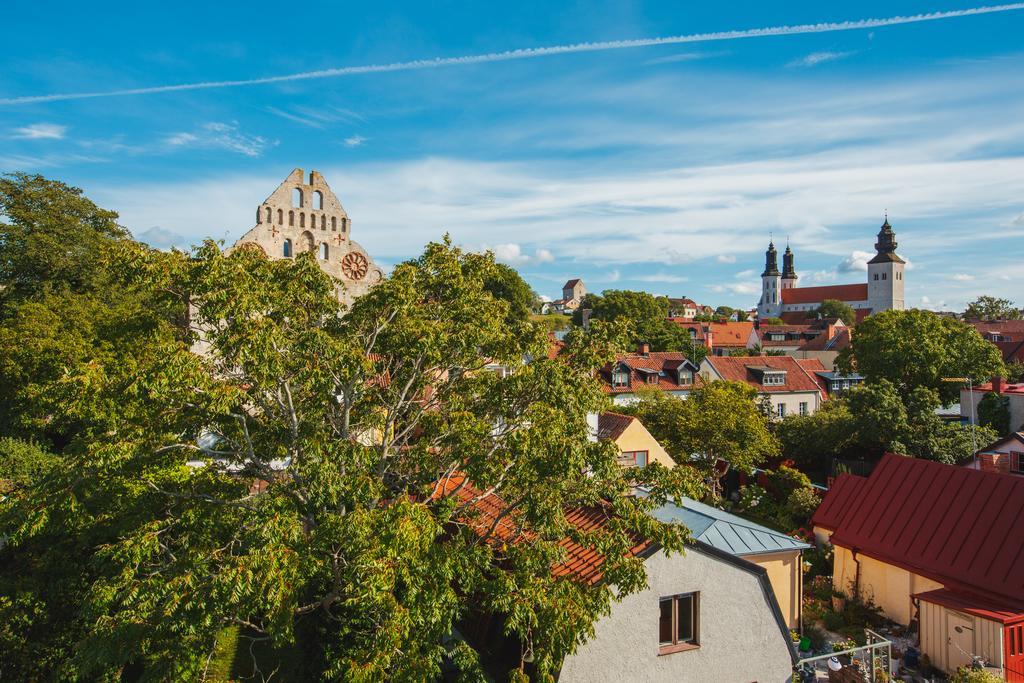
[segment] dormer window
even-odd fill
[[[678,371],[677,383],[681,385],[688,385],[692,384],[693,380],[693,375],[692,371],[680,368]]]
[[[786,382],[786,371],[769,370],[764,372],[762,376],[762,385],[767,386],[783,386]]]
[[[648,374],[645,379],[647,384],[651,384],[653,385],[658,383],[659,376],[656,374]]]
[[[625,387],[629,385],[629,372],[625,369],[620,367],[613,371],[612,376],[612,387]]]

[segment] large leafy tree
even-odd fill
[[[495,263],[492,270],[488,274],[484,283],[484,288],[492,297],[506,301],[509,307],[509,316],[513,319],[521,321],[528,317],[536,305],[537,295],[516,270],[509,266],[499,263]]]
[[[843,301],[832,299],[825,299],[814,312],[814,315],[820,318],[839,318],[847,325],[852,326],[856,324],[857,320],[855,310]]]
[[[1020,320],[1024,314],[1021,309],[1016,307],[1011,300],[987,295],[979,297],[967,306],[964,313],[964,319],[990,321],[997,320]]]
[[[574,322],[578,325],[582,324],[582,310],[590,310],[590,320],[615,321],[625,321],[631,326],[630,343],[633,347],[640,342],[649,343],[652,351],[681,351],[695,363],[700,363],[706,355],[706,349],[700,344],[694,343],[688,331],[667,319],[669,304],[667,297],[657,297],[646,292],[626,290],[606,290],[600,295],[587,294],[581,307],[574,313]]]
[[[949,317],[940,316],[928,311],[914,309],[885,311],[871,316],[859,324],[849,346],[840,353],[838,363],[844,371],[858,370],[870,383],[888,379],[905,397],[918,387],[935,391],[944,405],[957,400],[961,385],[947,380],[958,377],[969,377],[977,381],[1002,372],[1003,364],[999,351],[981,337],[973,327]]]
[[[779,444],[770,431],[768,419],[758,408],[756,391],[744,383],[717,381],[698,386],[685,400],[657,391],[640,392],[638,401],[626,410],[640,418],[644,425],[678,463],[696,468],[711,486],[713,496],[718,494],[722,477],[732,468],[748,472],[779,452]]]
[[[0,533],[8,538],[0,553],[0,638],[7,657],[0,675],[13,679],[67,678],[110,679],[128,673],[150,680],[196,680],[225,627],[239,627],[265,672],[279,668],[295,679],[418,680],[437,678],[446,656],[468,676],[478,669],[479,653],[448,638],[469,606],[504,615],[507,633],[523,642],[539,677],[548,677],[615,600],[645,585],[643,564],[626,553],[639,533],[674,551],[682,548],[684,531],[656,523],[646,512],[668,496],[695,494],[685,475],[656,466],[625,470],[616,465],[614,446],[589,440],[586,415],[604,404],[590,370],[608,358],[609,347],[600,333],[571,335],[560,359],[547,360],[543,330],[510,314],[510,305],[487,291],[496,271],[493,259],[435,243],[341,313],[330,281],[310,255],[276,262],[245,248],[227,256],[210,242],[191,255],[155,252],[132,243],[121,246],[120,263],[125,285],[146,292],[177,321],[188,311],[188,334],[150,337],[148,354],[100,354],[72,365],[55,383],[55,410],[89,415],[105,428],[86,430],[64,450],[62,466],[0,504]],[[616,522],[580,538],[606,554],[605,582],[594,586],[552,577],[549,567],[562,557],[558,539],[579,533],[566,523],[565,509],[605,504]],[[475,526],[473,502],[436,494],[438,481],[461,477],[504,501],[499,514],[529,543],[489,543],[495,529]],[[653,489],[650,499],[623,496],[639,483]],[[485,370],[495,362],[514,369],[507,376]]]

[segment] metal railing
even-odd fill
[[[864,681],[875,683],[877,672],[891,673],[891,641],[869,629],[865,629],[866,641],[865,645],[844,650],[800,659],[794,667],[794,681],[815,681],[819,665],[827,668],[828,662],[831,658],[849,657],[852,662],[856,662]]]

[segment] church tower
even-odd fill
[[[781,312],[781,278],[777,262],[777,251],[773,242],[770,242],[766,255],[765,269],[762,275],[762,296],[758,306],[758,318],[778,317]]]
[[[783,255],[783,269],[781,279],[781,288],[785,289],[796,288],[798,277],[795,272],[794,265],[794,256],[788,244]]]
[[[877,253],[868,263],[868,301],[873,313],[892,309],[901,310],[905,308],[904,285],[905,261],[896,254],[897,243],[894,232],[886,216],[885,221],[881,227],[875,247]]]

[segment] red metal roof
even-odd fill
[[[833,543],[940,582],[947,588],[995,601],[1005,609],[1024,610],[1024,534],[1020,526],[1024,516],[1024,479],[890,454],[886,454],[850,501],[831,538]],[[823,505],[829,504],[830,492]]]
[[[1024,621],[1024,612],[1005,609],[1002,605],[972,595],[951,591],[947,589],[938,589],[911,596],[922,600],[995,621],[1008,625]]]
[[[845,302],[866,301],[868,297],[868,287],[866,283],[808,287],[798,287],[781,290],[781,300],[783,304],[805,304],[820,303],[828,299],[832,299]]]
[[[832,531],[836,530],[845,512],[852,508],[854,500],[867,478],[845,473],[841,473],[835,480],[812,517],[812,526],[819,527]]]

